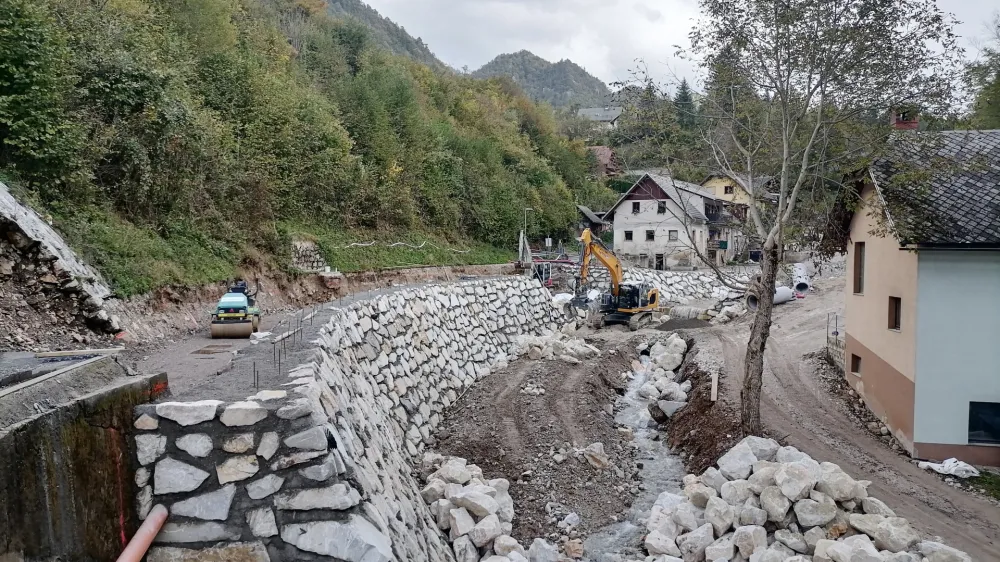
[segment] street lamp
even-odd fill
[[[530,211],[534,211],[534,209],[532,208],[524,208],[524,227],[523,227],[525,238],[527,238],[527,213]]]

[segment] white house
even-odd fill
[[[715,197],[697,185],[675,180],[663,175],[652,173],[643,174],[605,215],[604,219],[613,224],[614,236],[614,250],[620,258],[637,266],[658,269],[695,266],[702,262],[697,255],[708,256],[710,218],[706,214],[706,203],[711,210]]]

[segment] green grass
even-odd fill
[[[968,479],[963,482],[966,487],[970,487],[977,490],[985,490],[985,494],[995,499],[1000,500],[1000,474],[987,471],[981,471],[981,476]]]

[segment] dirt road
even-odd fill
[[[765,355],[765,373],[761,408],[764,424],[776,437],[820,460],[836,463],[855,478],[871,480],[870,494],[887,502],[898,515],[909,520],[914,527],[930,536],[940,536],[948,545],[965,550],[975,561],[1000,560],[1000,509],[987,501],[950,487],[936,475],[920,469],[906,456],[893,451],[854,424],[837,398],[826,389],[809,363],[803,360],[803,355],[824,347],[827,313],[843,311],[843,278],[819,280],[808,298],[790,305],[777,307],[771,334]],[[722,393],[733,405],[738,404],[749,323],[745,317],[738,322],[697,332],[696,338],[703,347],[702,353],[720,352],[724,359]]]

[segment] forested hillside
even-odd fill
[[[508,256],[516,243],[524,207],[533,207],[531,231],[565,237],[576,216],[574,200],[601,209],[610,191],[589,179],[590,165],[584,148],[557,135],[553,114],[531,102],[511,83],[502,79],[483,81],[436,71],[411,60],[386,53],[363,25],[330,17],[323,0],[6,0],[0,4],[0,176],[49,214],[73,244],[109,276],[121,294],[132,294],[170,283],[199,283],[227,277],[241,264],[285,264],[292,236],[314,237],[335,266],[353,269],[443,260],[488,261]],[[469,254],[338,250],[350,242],[369,239],[423,241],[472,250]]]
[[[576,104],[586,107],[604,106],[610,102],[611,93],[606,84],[569,60],[563,60],[553,64],[527,51],[521,51],[516,53],[500,55],[473,73],[473,77],[486,78],[500,76],[512,78],[534,100],[547,102],[556,107],[564,107]]]
[[[446,69],[447,65],[440,61],[420,38],[414,38],[405,29],[381,14],[360,0],[328,0],[328,11],[334,18],[352,19],[362,24],[368,28],[374,43],[396,55],[406,56],[433,68],[438,69]]]

